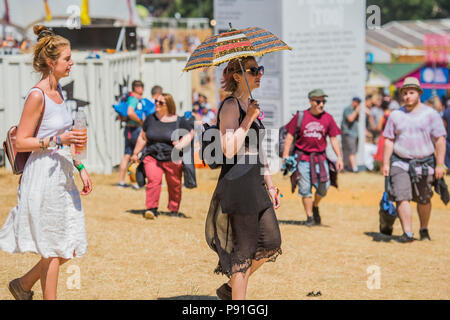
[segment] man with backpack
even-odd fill
[[[298,185],[298,194],[302,197],[302,201],[307,217],[306,225],[321,224],[321,219],[318,206],[320,201],[326,194],[328,189],[333,182],[330,176],[330,170],[332,170],[334,175],[343,169],[343,162],[340,145],[337,136],[341,134],[340,130],[332,116],[324,110],[327,96],[322,89],[316,89],[309,92],[308,96],[310,103],[310,108],[306,110],[298,112],[285,127],[287,131],[283,152],[283,162],[289,161],[290,156],[297,156],[297,164],[294,172],[291,178],[293,192]],[[330,137],[331,145],[338,158],[336,164],[328,160],[325,152],[327,145],[327,136]],[[316,190],[313,202],[312,195],[312,185]],[[293,142],[295,146],[292,155],[290,150]],[[337,186],[335,180],[333,185]]]
[[[143,99],[144,87],[143,81],[138,80],[132,81],[132,92],[129,93],[126,98],[126,104],[127,108],[126,113],[127,115],[125,129],[124,128],[125,146],[124,154],[119,167],[119,180],[118,187],[126,187],[125,179],[131,155],[134,149],[141,130],[142,125],[146,115],[153,113],[155,108],[153,103],[147,99]],[[132,185],[134,189],[139,189],[139,187],[136,183]]]

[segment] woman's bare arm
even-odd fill
[[[146,134],[144,130],[141,130],[141,132],[138,137],[133,153],[133,155],[138,155],[144,148],[147,143],[147,141]]]
[[[179,150],[183,149],[184,148],[189,145],[194,137],[194,130],[192,129],[189,133],[185,134],[182,138],[177,141],[174,142],[174,147]]]
[[[16,137],[16,147],[18,152],[28,152],[38,150],[40,149],[39,138],[33,137],[35,130],[37,127],[40,116],[43,110],[43,96],[41,92],[33,91],[29,95],[24,105],[24,107],[18,127]],[[45,141],[47,146],[49,141]]]

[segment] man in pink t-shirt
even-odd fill
[[[307,94],[310,101],[310,108],[303,111],[303,118],[295,142],[293,137],[296,136],[299,113],[296,114],[286,126],[287,133],[283,155],[283,162],[289,157],[289,153],[292,143],[294,143],[298,161],[297,171],[300,175],[298,182],[298,194],[302,197],[302,201],[307,217],[306,225],[321,224],[321,219],[318,206],[321,199],[325,196],[330,185],[330,179],[329,168],[325,152],[327,145],[327,137],[329,137],[332,147],[338,158],[336,165],[337,172],[343,170],[343,160],[341,154],[341,150],[337,136],[341,134],[340,130],[332,116],[324,111],[327,95],[320,89],[316,89]],[[313,202],[312,198],[312,185],[316,190]]]

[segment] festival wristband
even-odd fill
[[[441,167],[445,170],[448,170],[448,167],[444,164],[439,164],[435,166],[437,167]]]
[[[80,164],[80,165],[76,167],[79,172],[81,172],[84,168],[85,170],[85,166],[82,164]]]
[[[276,195],[280,195],[281,199],[283,196],[283,195],[278,187],[272,186],[269,188],[269,192],[270,190],[274,190],[276,191]]]
[[[46,149],[44,140],[45,139],[41,138],[39,140],[40,149],[43,150],[45,150]]]

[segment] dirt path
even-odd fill
[[[361,173],[357,174],[342,174],[339,179],[340,190],[332,188],[320,207],[323,226],[309,228],[301,224],[305,219],[300,199],[291,193],[288,180],[277,174],[273,180],[283,191],[282,207],[277,211],[281,229],[283,253],[276,262],[265,265],[249,280],[248,299],[450,299],[450,261],[450,206],[445,207],[437,196],[433,196],[433,211],[430,224],[431,242],[416,241],[411,244],[400,244],[390,238],[382,238],[378,233],[378,204],[383,188],[383,178],[378,175]],[[211,196],[216,183],[218,171],[204,169],[198,171],[199,188],[191,190],[184,189],[181,210],[186,217],[159,216],[156,220],[146,220],[134,211],[144,209],[145,190],[135,191],[130,188],[122,190],[116,188],[117,176],[92,175],[94,192],[83,200],[89,245],[87,254],[62,266],[59,280],[58,299],[163,299],[167,298],[216,299],[214,290],[227,279],[212,272],[218,262],[215,253],[209,249],[204,239],[204,223]],[[38,256],[31,253],[16,255],[0,252],[0,299],[12,299],[7,287],[8,281],[24,273],[37,262]],[[16,205],[16,188],[18,179],[2,168],[0,174],[0,226],[4,223],[11,208]],[[368,283],[379,271],[380,289],[368,289]],[[167,210],[167,193],[164,187],[160,203],[160,210]],[[413,214],[413,232],[418,236],[419,223],[417,214]],[[38,282],[34,288],[36,300],[42,298]],[[321,297],[306,297],[310,291],[321,291]],[[393,235],[401,235],[400,223],[396,222]],[[76,280],[78,275],[80,280],[78,289]]]

